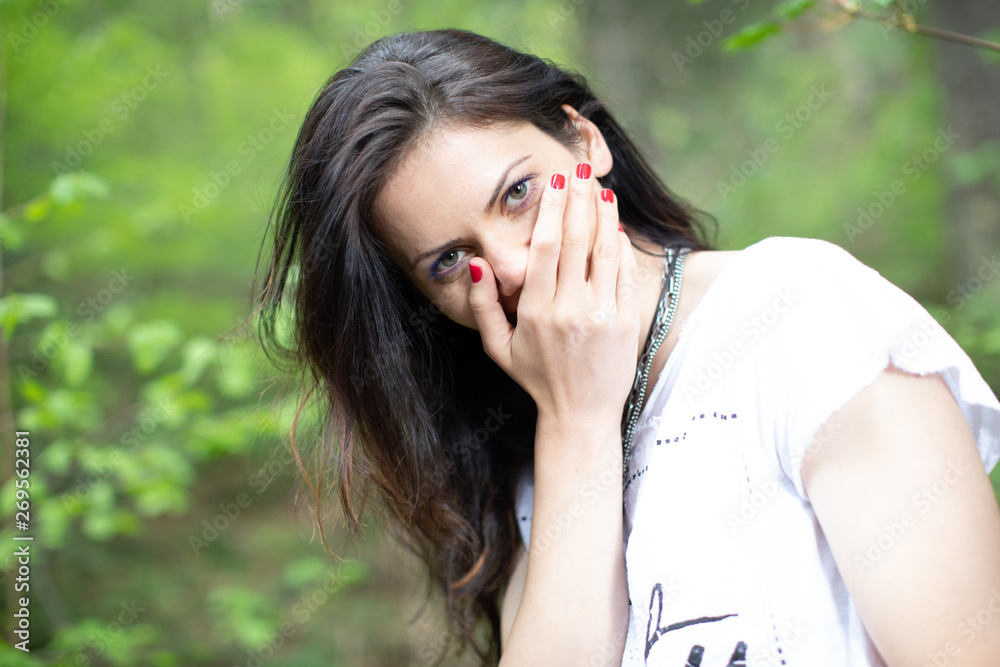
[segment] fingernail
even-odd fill
[[[565,177],[562,175],[557,173],[552,175],[551,182],[551,187],[554,189],[563,189],[565,185]]]
[[[578,163],[576,170],[576,176],[581,179],[586,179],[590,177],[591,173],[591,166],[586,163]]]
[[[620,223],[619,222],[618,227],[619,231],[624,231]]]
[[[603,201],[610,203],[614,203],[614,192],[610,189],[606,188],[601,190],[601,197]]]
[[[469,266],[471,278],[473,283],[477,283],[481,280],[482,276],[482,269],[479,267],[470,263]]]

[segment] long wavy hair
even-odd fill
[[[520,473],[532,463],[536,408],[531,398],[485,354],[479,333],[449,320],[411,282],[376,235],[373,202],[410,151],[442,124],[482,128],[493,122],[531,123],[571,150],[579,149],[581,137],[559,105],[570,104],[600,128],[613,156],[613,169],[600,180],[616,193],[621,221],[632,237],[699,250],[714,249],[704,234],[713,218],[673,196],[580,74],[465,30],[445,29],[392,35],[373,43],[327,81],[304,118],[272,216],[273,247],[269,265],[262,274],[259,256],[254,292],[259,300],[257,334],[269,357],[309,371],[306,403],[315,392],[325,428],[308,456],[298,450],[292,425],[291,446],[299,465],[299,490],[311,493],[322,536],[324,496],[336,487],[351,540],[360,535],[360,515],[371,503],[383,525],[428,566],[431,581],[442,590],[452,630],[444,641],[446,650],[457,641],[459,655],[470,645],[485,664],[496,663],[500,654],[500,595],[510,576],[521,540],[515,511],[515,491]],[[283,343],[278,322],[288,289],[292,338]],[[478,631],[483,616],[489,624],[484,638]],[[306,470],[305,460],[315,461],[318,469]]]

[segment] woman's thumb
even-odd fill
[[[507,320],[506,315],[500,302],[495,277],[488,262],[482,261],[478,265],[470,261],[469,268],[472,281],[469,296],[470,306],[484,345],[484,349],[490,357],[496,360],[500,357],[514,329]]]

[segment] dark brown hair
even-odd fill
[[[335,481],[351,539],[358,537],[360,516],[374,489],[378,518],[429,567],[431,579],[442,590],[455,636],[460,654],[470,644],[486,665],[498,661],[500,652],[500,598],[521,541],[514,504],[517,476],[532,462],[536,408],[531,398],[486,355],[478,332],[448,320],[410,281],[375,234],[373,203],[410,150],[444,124],[482,128],[493,122],[531,123],[570,149],[578,148],[580,136],[559,105],[570,104],[599,128],[613,155],[613,169],[600,180],[617,194],[620,219],[628,231],[660,244],[711,250],[703,222],[715,220],[672,196],[581,75],[468,31],[447,29],[394,35],[375,41],[328,81],[309,110],[297,138],[286,179],[273,213],[273,251],[260,297],[258,333],[265,350],[311,372],[310,392],[321,402],[325,434],[311,455],[320,467],[311,478],[303,466],[300,472],[315,500],[318,522],[327,480]],[[276,320],[287,288],[293,296],[292,343],[281,343]],[[477,641],[476,628],[484,615],[489,625],[484,646]],[[301,467],[306,457],[295,448],[293,425],[291,444]]]

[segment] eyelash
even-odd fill
[[[441,254],[432,264],[427,273],[427,277],[433,280],[441,281],[458,269],[458,265],[452,267],[440,274],[437,273],[437,268],[445,256],[458,251],[450,249]],[[516,213],[524,210],[531,204],[534,198],[536,188],[532,187],[527,194],[512,211]],[[506,192],[504,196],[504,201],[509,196],[511,192],[519,186],[526,183],[530,185],[530,181],[538,176],[537,172],[522,177],[511,185]]]

